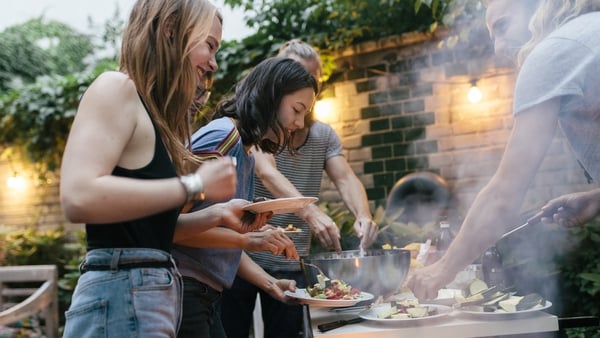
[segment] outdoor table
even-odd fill
[[[447,316],[438,318],[433,318],[429,321],[421,321],[418,325],[407,323],[383,323],[375,321],[364,321],[360,323],[346,325],[336,329],[322,333],[318,330],[317,325],[330,322],[358,317],[356,313],[339,313],[333,312],[328,308],[321,308],[311,307],[310,311],[313,333],[314,337],[343,338],[381,338],[414,337],[437,337],[452,338],[483,337],[559,331],[558,317],[542,311],[531,312],[524,317],[493,319],[481,319],[481,317],[474,317],[454,311]]]

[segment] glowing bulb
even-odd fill
[[[16,174],[15,175],[8,178],[7,181],[7,185],[10,189],[15,190],[22,190],[26,187],[26,182],[24,178]]]
[[[480,102],[482,98],[482,94],[481,90],[477,87],[476,83],[474,82],[471,87],[467,95],[468,100],[472,103],[476,103]]]
[[[315,103],[314,109],[315,117],[318,120],[326,123],[332,121],[333,117],[333,111],[334,109],[332,100],[320,100]]]

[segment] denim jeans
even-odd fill
[[[193,278],[187,277],[183,277],[184,284],[183,317],[180,329],[178,333],[178,338],[227,338],[221,322],[220,312],[221,292],[217,291]]]
[[[66,320],[63,338],[148,337],[175,337],[181,318],[182,283],[180,275],[170,255],[163,251],[154,249],[129,248],[125,249],[96,249],[88,252],[82,266],[95,266],[80,276],[69,309],[65,312]],[[155,265],[163,263],[172,267],[155,267]],[[120,269],[120,265],[129,267]],[[153,267],[142,267],[147,264]]]

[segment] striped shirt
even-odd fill
[[[336,156],[343,156],[341,142],[337,134],[329,125],[316,121],[310,128],[308,137],[304,144],[298,149],[298,154],[291,156],[287,150],[275,156],[277,168],[297,189],[303,196],[312,197],[318,197],[320,191],[323,172],[327,160]],[[299,255],[303,257],[309,254],[311,238],[311,232],[308,224],[294,214],[275,214],[268,224],[284,227],[291,224],[303,230],[302,232],[294,236],[293,240]],[[266,251],[261,252],[247,252],[260,266],[269,271],[300,271],[300,264],[296,261],[288,260],[282,255],[274,255]],[[255,196],[273,198],[272,194],[265,188],[260,179],[255,179]]]

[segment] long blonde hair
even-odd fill
[[[525,59],[539,42],[540,42],[553,31],[567,22],[581,15],[595,11],[600,11],[600,0],[540,0],[538,6],[529,23],[529,29],[532,34],[531,39],[520,49],[518,57],[519,65],[521,65]]]
[[[191,130],[191,126],[188,116],[188,110],[193,100],[198,82],[196,69],[190,62],[188,56],[195,41],[207,39],[215,18],[223,20],[216,7],[207,0],[138,0],[133,7],[123,36],[120,60],[120,70],[128,75],[134,83],[139,94],[143,99],[179,174],[183,173],[186,162],[195,160],[189,149]]]

